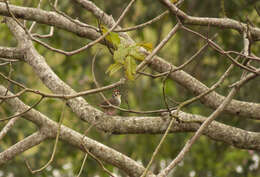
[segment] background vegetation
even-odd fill
[[[204,136],[195,143],[183,162],[174,171],[175,176],[235,177],[239,176],[260,177],[259,160],[259,152],[234,148],[221,142],[213,141]],[[46,58],[47,62],[59,77],[77,91],[95,88],[91,72],[91,64],[93,55],[99,50],[95,67],[97,80],[104,86],[118,80],[124,72],[120,71],[111,77],[104,73],[109,65],[113,63],[113,59],[107,48],[99,44],[79,54],[72,56],[66,56],[55,53],[35,43],[37,51]],[[42,166],[50,157],[54,142],[52,140],[48,140],[18,156],[6,165],[0,168],[0,176],[74,176],[79,170],[84,156],[82,152],[59,141],[55,159],[49,167],[40,174],[31,175],[24,163],[24,158],[28,159],[35,168]],[[162,136],[160,135],[112,135],[92,129],[88,135],[92,138],[103,143],[144,164],[148,163],[153,152]],[[130,107],[137,110],[151,110],[165,107],[162,96],[162,79],[152,79],[148,77],[142,77],[136,81],[130,82],[123,88],[124,94],[122,107],[126,108]],[[184,69],[208,86],[216,82],[229,65],[229,61],[210,48],[198,57],[194,62]],[[158,54],[177,66],[183,63],[203,45],[204,41],[184,31],[179,31]],[[120,26],[127,27],[142,23],[154,17],[166,9],[159,2],[151,0],[138,0],[135,5],[124,19]],[[128,34],[137,41],[151,42],[155,47],[169,31],[177,21],[169,15],[159,21],[143,29],[129,32]],[[176,133],[169,135],[164,144],[152,167],[157,172],[176,156],[192,133]],[[260,5],[257,1],[238,1],[225,1],[225,16],[244,22],[248,19],[258,26],[260,25],[260,18],[254,9],[254,5]],[[221,1],[207,1],[185,0],[181,6],[182,10],[193,16],[224,17]],[[45,42],[50,43],[55,47],[70,50],[78,48],[86,44],[90,40],[81,38],[63,30],[55,29],[54,36],[49,39],[44,39]],[[16,72],[12,75],[13,79],[33,88],[46,92],[50,92],[34,74],[31,68],[26,63],[18,62],[12,65]],[[4,139],[0,140],[0,152],[20,140],[34,132],[37,128],[33,123],[21,119]],[[243,48],[242,37],[238,32],[224,29],[222,30],[210,27],[209,36],[218,33],[216,40],[225,50],[235,50],[239,51]],[[97,19],[88,12],[72,1],[66,0],[58,2],[58,8],[72,17],[79,17],[79,19],[95,26],[97,25]],[[35,108],[57,122],[62,108],[62,101],[55,99],[46,99]],[[258,121],[246,119],[238,119],[234,116],[224,115],[217,121],[252,131],[259,131]],[[236,98],[254,102],[260,102],[259,88],[259,77],[242,88]],[[94,2],[103,10],[117,19],[128,1],[112,1],[95,0]],[[166,92],[168,96],[180,102],[185,100],[193,95],[175,82],[168,80]],[[69,127],[82,133],[87,129],[88,125],[79,120],[70,110],[66,108],[64,124]],[[99,169],[97,162],[88,157],[82,176],[108,176]],[[0,46],[15,46],[16,42],[5,24],[0,24]],[[213,111],[197,102],[183,109],[188,112],[207,116]],[[235,69],[230,76],[217,91],[225,96],[228,90],[223,89],[239,78],[239,71]],[[27,105],[31,105],[40,97],[32,94],[25,94],[20,97]],[[12,0],[12,4],[31,7],[36,7],[39,2],[31,0],[24,1]],[[0,106],[0,116],[5,117],[13,114],[12,110],[5,103]],[[85,97],[92,105],[97,106],[103,99],[97,94]],[[34,31],[41,33],[48,33],[49,27],[38,24]],[[207,33],[207,27],[191,26],[190,27],[205,34]],[[51,10],[47,1],[42,1],[42,9]],[[259,45],[255,44],[252,50],[255,54],[259,54]],[[9,67],[0,67],[1,72],[8,75]],[[114,167],[107,165],[108,169],[125,176]],[[12,86],[11,91],[16,92],[19,88]],[[128,113],[119,112],[118,115],[132,115]],[[0,79],[1,83],[7,85],[7,81]],[[1,121],[0,129],[6,124]],[[111,96],[111,92],[107,90],[106,95]],[[32,23],[28,21],[27,27]]]

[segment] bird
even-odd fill
[[[113,105],[116,106],[120,106],[121,102],[121,95],[119,90],[118,89],[114,89],[116,90],[113,90],[113,93],[112,98],[108,99],[107,101]],[[108,115],[115,115],[116,111],[116,109],[111,106],[105,101],[103,102],[99,105],[99,106],[104,109],[104,112]]]

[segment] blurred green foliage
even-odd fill
[[[237,149],[220,142],[213,141],[206,137],[201,137],[199,141],[194,144],[190,152],[185,159],[174,171],[175,176],[235,177],[240,176],[259,177],[259,167],[252,168],[255,162],[252,154],[246,150]],[[79,54],[69,57],[52,52],[36,43],[35,48],[45,57],[48,63],[58,76],[77,91],[87,90],[95,87],[91,73],[91,64],[93,55],[99,50],[95,67],[97,80],[104,86],[118,80],[123,75],[123,71],[115,72],[111,78],[105,74],[106,69],[113,63],[113,57],[105,47],[99,44]],[[0,168],[1,173],[6,176],[11,173],[15,176],[55,176],[59,173],[64,177],[75,176],[79,170],[84,156],[82,152],[62,142],[59,142],[55,159],[50,166],[40,174],[33,175],[27,170],[23,159],[27,158],[31,163],[33,168],[38,168],[45,164],[50,157],[54,142],[53,140],[49,140],[18,156],[6,165]],[[153,152],[161,139],[161,135],[109,135],[92,129],[88,136],[127,155],[147,165]],[[151,110],[165,107],[162,94],[162,79],[153,79],[141,76],[137,81],[128,83],[124,90],[128,94],[123,98],[127,98],[130,108],[138,110]],[[231,62],[210,48],[188,66],[184,70],[209,86],[215,83]],[[176,65],[182,64],[198,50],[205,42],[195,36],[180,30],[159,53],[160,56]],[[128,32],[137,42],[149,42],[156,46],[176,23],[175,17],[167,16],[160,21],[140,30]],[[122,22],[122,26],[126,27],[142,23],[154,17],[166,9],[158,1],[148,0],[138,1]],[[184,145],[192,133],[177,133],[169,135],[156,158],[152,169],[157,172],[174,158]],[[245,22],[247,17],[258,27],[260,20],[254,9],[254,5],[260,6],[260,2],[252,1],[224,1],[225,16]],[[189,26],[193,29],[210,36],[218,32],[217,42],[226,50],[234,50],[241,51],[243,47],[242,42],[242,37],[237,31],[210,27],[208,32],[208,27]],[[220,1],[185,1],[181,7],[187,13],[194,16],[223,17]],[[12,79],[22,83],[31,88],[46,92],[50,92],[35,75],[31,67],[22,62],[18,62],[13,65]],[[83,39],[68,32],[56,28],[53,38],[43,40],[55,47],[67,50],[72,50],[80,47],[89,42],[89,39]],[[21,119],[0,143],[0,152],[37,130],[32,123]],[[71,0],[59,1],[58,8],[73,17],[96,26],[96,18]],[[40,111],[52,119],[57,121],[61,112],[62,101],[54,99],[45,99],[36,109]],[[184,101],[194,95],[173,81],[167,80],[166,95],[177,101]],[[259,102],[260,98],[259,91],[259,79],[247,84],[239,93],[236,98],[248,101]],[[94,3],[117,19],[128,1],[111,1],[95,0]],[[235,116],[223,115],[218,120],[227,124],[253,131],[260,129],[255,121],[237,119]],[[87,129],[88,125],[80,120],[70,110],[66,108],[64,124],[73,129],[82,133]],[[96,175],[107,176],[93,159],[88,157],[82,176],[92,176]],[[0,45],[14,47],[16,43],[5,24],[0,24]],[[241,69],[234,69],[231,75],[217,91],[225,96],[228,91],[227,86],[239,79],[241,73]],[[207,116],[213,111],[197,102],[183,109],[185,111]],[[38,100],[39,96],[32,94],[25,94],[20,97],[26,104],[31,105]],[[39,2],[31,0],[24,1],[12,0],[12,4],[31,7],[36,7]],[[15,114],[7,104],[2,104],[0,108],[0,116],[4,117]],[[98,94],[85,97],[88,102],[94,106],[98,105],[102,101]],[[49,27],[42,25],[36,25],[34,32],[45,34],[49,32]],[[49,10],[51,9],[47,1],[42,1],[42,9]],[[259,45],[255,44],[252,49],[255,54],[259,53]],[[1,66],[1,72],[8,74],[10,68]],[[106,165],[111,171],[124,174],[111,166]],[[15,86],[9,86],[12,93],[20,90]],[[124,100],[122,107],[127,108],[126,100]],[[0,80],[1,84],[8,85],[6,81]],[[132,115],[120,112],[119,115]],[[1,129],[5,123],[0,123]],[[27,22],[28,27],[32,22]],[[112,95],[108,90],[107,95]],[[257,151],[252,153],[258,155]]]

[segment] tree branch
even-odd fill
[[[1,47],[0,45],[0,57],[4,58],[13,59],[18,59],[23,60],[24,58],[24,54],[23,49],[14,48],[8,47]]]
[[[10,147],[6,150],[0,153],[0,166],[4,164],[5,164],[16,156],[29,149],[39,144],[44,141],[47,137],[43,132],[39,131],[29,136],[17,143]]]
[[[87,29],[83,27],[78,26],[71,22],[67,19],[52,12],[48,12],[43,10],[39,10],[34,8],[27,8],[10,5],[10,9],[15,15],[17,17],[25,19],[37,21],[37,22],[55,26],[74,33],[80,36],[86,37],[93,40],[100,36],[95,30]],[[228,107],[224,111],[234,115],[243,116],[254,119],[260,119],[260,114],[259,110],[260,108],[260,104],[240,101],[232,100]],[[183,71],[178,71],[173,74],[169,74],[169,78],[175,81],[196,95],[200,94],[208,90],[209,88],[199,81],[187,73]],[[111,16],[104,14],[104,12],[99,9],[97,9],[93,2],[82,0],[74,0],[86,4],[81,6],[84,6],[87,10],[91,9],[92,13],[102,18],[104,23],[109,26],[115,23]],[[168,72],[171,66],[175,71],[176,67],[163,59],[157,56],[155,56],[151,61],[149,66],[153,69],[160,73]],[[204,104],[214,109],[216,109],[223,101],[225,97],[215,92],[213,92],[208,95],[202,98],[201,101]],[[8,12],[5,7],[4,3],[0,3],[0,14],[8,16]],[[128,42],[133,43],[133,40],[126,35],[122,35],[128,40]],[[63,93],[62,91],[58,93]]]
[[[238,32],[242,32],[247,28],[247,24],[231,19],[227,18],[212,18],[196,17],[187,15],[187,14],[178,8],[172,3],[168,0],[159,0],[161,3],[165,5],[174,16],[176,15],[181,19],[184,24],[196,25],[203,26],[208,26],[224,28],[229,29],[234,29],[238,31]],[[250,25],[250,33],[256,38],[254,39],[259,39],[260,35],[260,29],[255,27],[251,27]]]

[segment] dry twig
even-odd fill
[[[32,174],[34,174],[43,170],[51,164],[51,163],[54,159],[55,154],[57,147],[58,142],[60,134],[61,127],[64,116],[65,108],[65,104],[66,106],[65,102],[64,102],[61,114],[59,120],[58,128],[57,130],[55,142],[51,157],[47,163],[45,165],[38,169],[34,170],[33,171],[28,161],[26,159],[25,162],[27,167]]]

